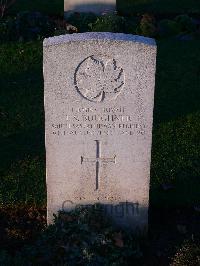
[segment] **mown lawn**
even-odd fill
[[[135,14],[139,12],[167,13],[181,13],[190,12],[195,13],[200,12],[200,0],[175,0],[177,1],[171,0],[117,0],[117,7],[121,14]],[[55,14],[62,15],[64,8],[64,0],[50,0],[52,1],[44,0],[17,0],[16,3],[11,10],[12,14],[23,10],[38,11],[50,14]]]
[[[155,207],[174,206],[190,207],[198,204],[200,185],[199,179],[200,173],[200,69],[200,41],[194,41],[182,42],[178,41],[165,40],[158,42],[158,52],[155,99],[153,140],[152,159],[150,204]],[[44,205],[46,201],[45,168],[44,125],[43,96],[42,57],[42,42],[37,42],[0,45],[0,145],[1,149],[0,158],[0,173],[1,177],[0,190],[0,204],[12,204],[27,203],[39,205]],[[171,184],[173,189],[164,191],[162,185]]]
[[[0,66],[1,70],[0,79],[0,99],[0,108],[1,122],[0,129],[1,135],[0,139],[1,153],[0,171],[1,175],[0,194],[0,203],[17,203],[21,202],[26,203],[43,203],[46,197],[44,159],[44,140],[43,111],[43,88],[42,65],[42,46],[38,41],[33,43],[0,45]]]

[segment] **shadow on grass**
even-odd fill
[[[24,157],[22,156],[44,153],[44,134],[43,93],[42,76],[40,72],[36,70],[34,71],[26,71],[18,74],[14,74],[0,77],[0,82],[2,90],[0,92],[1,98],[0,105],[1,125],[0,123],[1,135],[0,141],[1,151],[0,157],[1,161],[0,165],[1,170],[5,168],[9,168],[9,165],[15,161]]]
[[[171,121],[189,114],[194,113],[200,110],[200,49],[199,51],[200,41],[183,42],[174,40],[157,41],[158,46],[157,63],[155,98],[154,111],[154,126],[164,122]]]
[[[13,134],[7,137],[1,138],[0,140],[1,154],[0,158],[1,162],[1,171],[5,170],[9,168],[13,162],[24,159],[24,157],[30,156],[32,157],[40,155],[45,155],[44,138],[44,127],[43,129],[39,128],[31,128],[31,129],[17,133],[18,134]]]
[[[0,130],[0,145],[1,149],[0,158],[0,171],[1,175],[0,196],[0,202],[5,204],[22,203],[34,203],[43,204],[46,198],[44,160],[45,156],[44,139],[44,128],[43,93],[43,82],[41,70],[37,68],[25,71],[20,70],[18,74],[14,73],[8,73],[0,76],[0,82],[1,86],[0,95],[0,113],[1,117]],[[12,63],[9,68],[12,72]]]
[[[157,67],[155,97],[152,156],[151,171],[151,179],[150,202],[154,207],[158,206],[161,208],[181,206],[193,206],[199,202],[199,193],[200,185],[199,181],[200,169],[200,143],[199,141],[200,131],[200,56],[199,48],[200,43],[196,41],[192,42],[183,42],[172,40],[158,41],[158,46]],[[168,186],[172,186],[172,189],[164,189]]]

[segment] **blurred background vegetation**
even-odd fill
[[[142,13],[146,12],[157,13],[200,13],[200,1],[196,0],[181,0],[177,1],[173,0],[117,0],[117,8],[120,13],[124,15],[129,14],[134,14],[142,12]],[[22,10],[38,11],[49,14],[54,14],[52,15],[58,14],[62,15],[64,7],[64,0],[50,0],[52,1],[46,0],[16,0],[16,3],[11,10],[12,13],[16,13]]]

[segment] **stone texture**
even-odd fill
[[[64,8],[65,14],[67,17],[67,13],[70,12],[92,12],[98,14],[106,13],[115,11],[116,9],[116,0],[84,0],[86,1],[80,0],[65,0],[64,3]]]
[[[47,204],[48,214],[48,223],[52,222],[53,214],[60,210],[69,210],[77,205],[98,203],[102,203],[107,214],[118,224],[125,227],[144,230],[147,228],[148,220],[149,188],[151,151],[154,93],[156,57],[156,45],[153,39],[131,35],[108,33],[86,33],[82,34],[65,35],[44,40],[44,66],[45,100],[46,152],[47,180],[47,186],[48,200]]]

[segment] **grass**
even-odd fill
[[[2,148],[0,174],[1,172],[2,181],[0,185],[0,203],[38,203],[42,204],[45,200],[45,181],[44,158],[44,143],[43,110],[43,88],[42,65],[42,48],[41,43],[36,43],[17,44],[1,45],[0,49],[1,59],[1,70],[0,84],[1,89],[0,94],[0,108],[1,122],[0,129],[1,133],[0,144]]]
[[[155,207],[172,206],[193,206],[199,203],[200,143],[199,139],[200,133],[200,74],[200,58],[199,41],[182,42],[178,41],[165,40],[158,42],[158,49],[155,102],[152,158],[150,204]],[[32,204],[43,205],[46,201],[44,130],[43,94],[42,61],[42,42],[31,42],[23,44],[18,43],[0,45],[0,114],[1,118],[0,129],[0,144],[1,148],[0,159],[0,173],[1,177],[0,190],[0,204]],[[161,185],[170,183],[174,187],[168,191],[162,190]]]
[[[135,14],[139,12],[168,13],[182,13],[189,12],[196,13],[200,12],[200,0],[179,0],[173,1],[175,0],[117,0],[118,11],[123,14]],[[14,5],[10,12],[15,13],[24,10],[35,11],[39,11],[44,13],[62,15],[64,8],[64,0],[50,0],[52,1],[45,0],[39,1],[41,0],[17,0],[15,5]]]
[[[166,204],[176,205],[188,205],[197,203],[199,199],[198,192],[200,188],[199,182],[200,168],[200,161],[199,157],[200,153],[200,143],[199,139],[200,133],[200,93],[199,89],[200,83],[200,78],[199,74],[200,69],[199,50],[198,48],[200,43],[197,41],[190,42],[170,41],[159,41],[158,46],[157,71],[156,80],[153,139],[152,160],[152,167],[151,176],[152,188],[156,188],[157,193],[152,189],[151,197],[154,204],[163,204],[163,199]],[[159,184],[165,184],[170,183],[174,184],[174,189],[166,194],[162,193],[159,188]],[[161,197],[159,202],[157,199]]]

